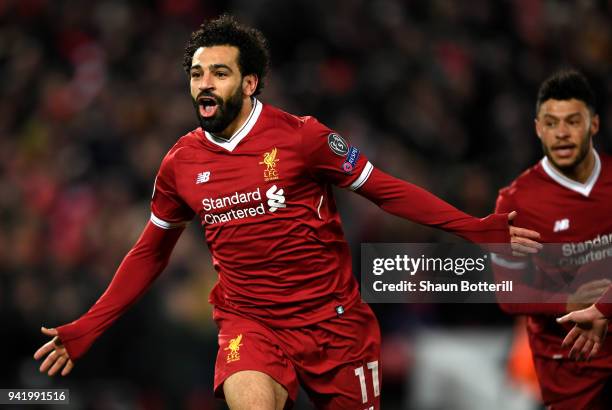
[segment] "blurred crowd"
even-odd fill
[[[37,373],[31,354],[45,339],[39,333],[40,325],[53,326],[72,321],[86,311],[106,287],[123,256],[137,238],[149,215],[148,201],[159,162],[178,137],[198,126],[181,65],[184,44],[203,19],[229,12],[260,29],[269,40],[273,66],[260,100],[299,115],[313,115],[353,141],[378,168],[424,187],[466,211],[481,217],[492,211],[497,190],[542,156],[532,125],[538,84],[556,68],[569,65],[585,71],[599,96],[602,127],[596,143],[601,150],[610,152],[612,36],[612,1],[556,1],[336,0],[244,0],[209,2],[194,0],[102,1],[0,0],[0,318],[4,364],[0,387],[69,386],[77,408],[216,408],[212,398],[212,373],[216,351],[216,332],[206,297],[216,278],[199,224],[194,221],[179,242],[169,267],[148,294],[109,331],[77,366],[73,378],[52,382]],[[388,216],[357,195],[338,192],[347,237],[353,248],[356,275],[360,242],[424,242],[455,239],[448,235]],[[377,307],[389,351],[409,340],[413,327],[432,324],[464,326],[511,325],[512,319],[502,316],[496,308],[394,305]],[[389,409],[406,399],[402,380],[410,376],[410,350],[386,373]]]

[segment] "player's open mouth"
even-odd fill
[[[573,153],[576,146],[575,144],[567,144],[563,145],[560,145],[552,148],[552,150],[556,155],[557,156],[561,158],[566,158],[570,157]]]
[[[207,118],[214,116],[218,108],[217,101],[212,97],[202,97],[198,99],[199,112],[202,117]]]

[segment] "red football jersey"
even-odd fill
[[[554,289],[565,289],[565,293],[579,285],[594,279],[602,278],[601,273],[593,269],[595,264],[612,265],[612,219],[609,214],[612,201],[612,158],[595,153],[595,168],[586,183],[579,183],[566,177],[554,168],[547,158],[542,159],[538,164],[524,172],[508,187],[501,190],[498,197],[496,211],[501,212],[516,210],[518,214],[515,220],[515,225],[538,231],[541,235],[541,243],[561,244],[544,250],[532,259],[536,269],[529,270],[531,284],[550,290],[541,294],[550,294],[557,303],[537,305],[538,300],[532,300],[530,305],[512,304],[508,310],[529,314],[528,329],[532,349],[535,354],[558,358],[568,352],[561,349],[561,343],[571,326],[562,326],[556,323],[554,317],[565,314],[565,300],[561,294],[555,295]],[[526,261],[495,256],[493,260],[497,276],[517,279],[525,273]],[[608,338],[599,355],[612,355],[612,339]]]
[[[314,323],[333,317],[359,300],[358,287],[351,268],[349,248],[345,239],[331,189],[332,184],[357,190],[368,178],[373,167],[361,153],[340,136],[311,117],[298,117],[254,100],[253,109],[244,126],[228,141],[222,141],[199,128],[180,138],[164,159],[157,177],[152,202],[152,222],[161,228],[170,228],[187,222],[197,215],[202,224],[219,279],[210,296],[210,302],[258,319],[273,327],[296,327]]]

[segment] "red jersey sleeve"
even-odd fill
[[[169,261],[170,254],[184,229],[161,229],[148,222],[137,242],[123,260],[107,289],[87,313],[77,320],[57,328],[60,339],[65,346],[71,359],[75,360],[83,356],[96,339],[131,305],[144,293],[163,270]]]
[[[163,160],[155,180],[153,193],[151,203],[151,222],[155,225],[163,229],[170,229],[184,226],[194,218],[194,211],[182,200],[177,191],[173,164],[175,152],[171,150]]]
[[[302,153],[309,173],[317,180],[331,183],[338,186],[355,190],[362,186],[369,177],[373,169],[372,165],[356,146],[351,145],[350,141],[327,127],[312,117],[305,117],[302,129]]]
[[[515,314],[528,314],[561,315],[566,313],[566,303],[567,295],[556,294],[537,289],[528,285],[531,280],[530,275],[533,271],[529,260],[525,257],[515,257],[508,255],[501,255],[493,253],[491,256],[491,261],[496,281],[500,283],[505,280],[512,281],[514,293],[522,303],[510,303],[508,300],[499,300],[499,305],[506,313]],[[498,213],[508,213],[518,209],[511,197],[502,190],[497,198],[495,211]],[[523,303],[526,301],[530,301],[530,303]]]
[[[59,337],[73,360],[80,358],[103,332],[145,292],[167,265],[171,253],[187,222],[193,218],[194,214],[177,193],[173,165],[175,152],[173,148],[163,160],[155,181],[151,205],[151,220],[146,226],[140,238],[121,263],[106,291],[85,315],[74,322],[58,327]]]
[[[439,228],[455,234],[475,243],[486,244],[500,244],[510,242],[507,214],[495,214],[482,218],[476,218],[461,211],[422,188],[394,177],[393,177],[375,168],[370,173],[365,183],[360,188],[358,193],[372,201],[382,209],[392,214],[421,224]]]

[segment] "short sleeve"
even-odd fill
[[[155,225],[163,229],[170,229],[184,226],[193,219],[194,215],[193,211],[181,198],[177,192],[174,173],[172,157],[169,153],[163,160],[155,180],[153,193],[151,203],[151,222]]]
[[[328,128],[312,117],[307,117],[302,128],[302,146],[304,158],[309,172],[315,179],[353,190],[359,189],[368,179],[373,169],[372,165],[358,147],[351,145],[350,140]]]

